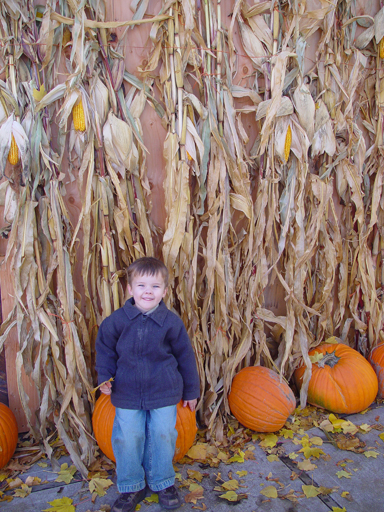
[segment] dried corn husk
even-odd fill
[[[331,119],[327,108],[323,101],[320,99],[316,106],[315,120],[315,124],[314,128],[315,132],[312,142],[312,156],[314,157],[325,152],[332,157],[336,150],[336,142]]]
[[[296,112],[300,123],[304,130],[305,130],[310,141],[312,141],[314,133],[315,117],[315,103],[312,97],[308,88],[305,84],[301,84],[300,86],[295,89],[293,96],[294,103]]]
[[[244,365],[262,364],[274,369],[288,380],[299,363],[307,366],[300,398],[303,406],[312,369],[307,350],[334,334],[366,354],[380,336],[383,319],[384,259],[384,211],[382,138],[383,72],[377,51],[384,34],[383,10],[353,17],[347,4],[326,4],[314,10],[284,2],[278,7],[266,1],[250,7],[243,2],[194,5],[189,1],[161,4],[158,17],[149,11],[150,2],[133,2],[134,20],[107,22],[104,2],[81,3],[64,0],[46,7],[42,20],[37,21],[31,3],[15,0],[11,11],[6,1],[0,13],[4,43],[0,48],[2,62],[10,64],[7,82],[0,81],[0,173],[10,180],[4,196],[8,262],[12,267],[16,300],[13,313],[0,330],[0,349],[17,314],[19,345],[17,373],[21,402],[35,437],[41,439],[50,458],[53,454],[47,433],[57,431],[83,475],[92,459],[93,444],[88,414],[92,407],[93,348],[98,326],[104,317],[124,303],[124,267],[140,255],[161,255],[171,272],[167,304],[181,315],[194,345],[201,383],[200,418],[219,443],[223,438],[229,411],[227,399],[233,375]],[[148,43],[141,49],[140,80],[122,55],[125,44],[133,48],[136,35],[145,40],[139,25],[150,23]],[[145,142],[163,132],[164,169],[157,158],[155,180],[149,164]],[[32,379],[41,400],[37,427],[20,377],[22,367]],[[81,96],[87,128],[81,133],[67,127],[72,108]],[[20,162],[10,174],[7,159],[12,133],[20,150]],[[106,32],[122,26],[131,27],[112,49]],[[158,210],[162,208],[163,226],[155,226],[151,212],[151,201]],[[76,188],[80,203],[67,212],[66,202]],[[153,106],[155,128],[149,128],[144,119]],[[59,123],[59,133],[52,132],[48,120]],[[289,158],[285,145],[291,130]],[[160,207],[157,196],[164,181]],[[80,265],[81,280],[75,278]]]

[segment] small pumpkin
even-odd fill
[[[3,468],[9,461],[13,455],[15,451],[17,445],[18,437],[18,428],[15,416],[9,407],[2,403],[0,403],[0,468]]]
[[[312,374],[308,389],[308,402],[315,405],[336,413],[352,414],[360,412],[368,407],[375,399],[378,389],[378,380],[372,367],[366,359],[354,349],[344,344],[323,344],[310,351],[309,356],[320,355],[324,356],[312,365]],[[301,387],[303,378],[306,367],[304,366],[297,369],[294,373],[294,377],[299,390]]]
[[[101,394],[96,403],[92,418],[93,431],[98,445],[102,452],[111,460],[115,461],[112,445],[112,432],[115,415],[115,408],[111,401],[110,395]],[[189,407],[183,407],[182,400],[177,406],[177,412],[176,427],[178,434],[173,462],[181,460],[193,444],[197,432],[195,412],[192,412]]]
[[[196,419],[196,415],[194,411],[192,412],[189,406],[183,407],[181,400],[177,406],[177,410],[176,429],[178,433],[173,461],[177,462],[184,457],[193,444],[197,432]]]
[[[239,422],[246,427],[259,432],[274,432],[283,427],[288,417],[294,410],[296,406],[295,396],[290,388],[284,381],[280,381],[279,376],[273,371],[265,367],[259,366],[245,367],[237,373],[232,382],[231,390],[228,397],[229,405],[232,413]]]
[[[378,379],[378,395],[380,398],[384,398],[384,343],[372,349],[368,359],[372,366],[375,372]]]

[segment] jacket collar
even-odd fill
[[[158,307],[148,316],[155,321],[158,325],[163,326],[168,310],[162,299]],[[144,315],[139,309],[134,306],[134,300],[132,297],[126,301],[123,307],[124,311],[130,320],[132,320],[140,315]]]

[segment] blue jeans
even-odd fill
[[[117,485],[119,492],[124,493],[138,491],[146,487],[146,482],[152,491],[157,492],[173,485],[175,477],[172,461],[174,455],[177,436],[176,423],[176,405],[152,410],[136,410],[116,408],[116,412],[112,434],[112,446],[116,461]]]

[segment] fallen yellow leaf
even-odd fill
[[[58,482],[63,482],[68,484],[72,481],[73,477],[77,470],[75,466],[73,465],[72,464],[69,468],[67,463],[61,464],[61,468],[58,476],[55,481]]]
[[[31,486],[36,485],[40,485],[41,481],[42,480],[38,477],[36,477],[30,476],[26,478],[25,483],[26,485]]]
[[[311,471],[317,468],[318,467],[314,464],[310,462],[311,461],[307,459],[301,462],[298,462],[297,467],[302,471]]]
[[[274,486],[270,485],[268,486],[267,486],[259,492],[263,495],[269,498],[277,498],[278,496],[277,490]]]
[[[245,453],[240,450],[239,450],[237,455],[232,456],[228,461],[229,462],[238,462],[243,463],[245,459],[244,458]]]
[[[339,479],[343,477],[349,479],[351,478],[351,474],[343,470],[336,472],[336,476],[337,475]]]
[[[309,357],[312,363],[315,364],[321,360],[323,359],[324,355],[320,352],[316,352],[314,355],[310,356]]]
[[[223,483],[222,486],[225,490],[233,490],[238,489],[239,485],[237,480],[233,479]]]
[[[323,439],[318,436],[315,436],[309,439],[311,445],[322,446],[323,444]]]
[[[371,457],[376,458],[378,457],[379,453],[372,450],[368,450],[370,451],[365,451],[364,454],[367,458]]]
[[[8,487],[12,490],[18,487],[20,487],[25,483],[18,477],[14,479],[11,478],[7,479]]]
[[[32,488],[25,484],[22,484],[21,488],[17,488],[15,491],[14,496],[22,498],[28,497],[27,496],[31,493],[32,489]]]
[[[248,496],[245,494],[238,494],[234,491],[229,491],[224,494],[218,496],[221,497],[219,498],[225,499],[231,502],[236,502],[241,500],[242,499],[246,499]]]
[[[149,503],[157,503],[159,502],[158,495],[156,493],[152,493],[151,496],[145,498],[145,501]]]
[[[93,477],[89,482],[89,490],[91,494],[95,493],[96,495],[101,497],[105,495],[106,493],[106,489],[108,489],[114,483],[109,479],[108,479],[97,477]]]
[[[335,430],[336,429],[341,429],[343,424],[347,423],[346,422],[345,420],[337,418],[333,413],[331,413],[328,418],[329,420],[332,424]]]
[[[51,501],[53,502],[48,502],[52,507],[48,509],[45,509],[41,512],[75,512],[75,508],[72,504],[73,500],[67,497],[62,498]]]
[[[280,430],[280,434],[286,439],[290,438],[291,440],[293,437],[293,430],[283,428],[283,429]]]
[[[341,427],[342,429],[344,434],[346,434],[348,433],[353,435],[357,433],[359,429],[357,429],[359,428],[350,421],[347,421],[343,423]]]
[[[267,434],[265,437],[259,444],[261,447],[270,448],[271,448],[277,445],[278,438],[275,434]]]
[[[307,498],[315,497],[322,493],[321,492],[319,489],[312,485],[302,485],[302,488],[303,492]]]
[[[201,482],[203,478],[203,474],[196,470],[187,470],[187,475],[188,473],[189,478],[194,479],[200,482]]]
[[[197,443],[197,444],[191,447],[187,453],[187,456],[195,460],[202,460],[206,459],[207,453],[207,446],[204,444]]]
[[[302,452],[307,460],[308,459],[311,457],[319,458],[320,456],[324,454],[324,451],[318,448],[304,447],[298,452]]]
[[[222,461],[225,462],[229,459],[229,457],[225,452],[221,451],[219,451],[218,455],[217,453],[217,458]]]
[[[201,486],[198,486],[198,488],[196,488],[191,492],[184,497],[186,503],[192,503],[196,504],[198,499],[202,499],[204,490]]]
[[[336,344],[340,343],[340,339],[334,336],[332,336],[328,338],[325,341],[325,343],[330,344]]]

